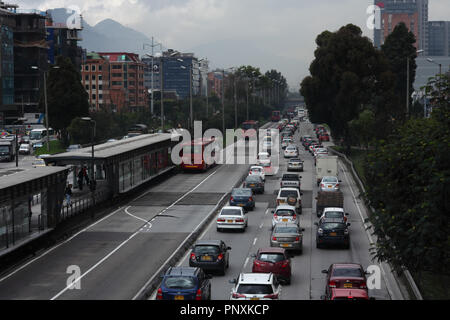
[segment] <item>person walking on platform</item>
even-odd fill
[[[71,201],[72,191],[72,186],[70,183],[66,188],[65,192],[66,200],[66,204],[67,206],[71,206],[72,205]]]
[[[78,174],[78,186],[80,191],[82,191],[83,187],[83,179],[84,175],[83,174],[83,170],[80,170]]]

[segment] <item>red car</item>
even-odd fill
[[[330,291],[329,295],[323,296],[321,297],[325,300],[370,300],[367,291],[363,289],[344,289],[332,288]]]
[[[330,138],[328,134],[326,132],[325,134],[321,134],[319,137],[319,140],[320,142],[325,141],[330,141]]]
[[[291,280],[291,261],[285,249],[276,247],[272,247],[266,248],[259,249],[256,255],[253,255],[254,258],[252,270],[253,273],[271,273],[275,274],[280,281],[284,281],[286,284],[290,284]]]
[[[333,288],[350,289],[362,289],[368,292],[367,285],[366,273],[363,268],[360,264],[352,263],[339,263],[337,264],[332,264],[328,270],[322,270],[322,273],[328,274],[327,275],[325,292],[326,296],[331,295],[331,291]]]

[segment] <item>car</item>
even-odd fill
[[[315,148],[314,151],[314,155],[313,153],[314,157],[315,157],[323,155],[328,155],[328,152],[326,148]]]
[[[251,189],[249,188],[233,188],[229,202],[230,206],[236,206],[243,207],[245,211],[246,210],[253,210],[255,206],[255,201],[253,197],[253,193]]]
[[[287,173],[283,174],[280,184],[280,187],[283,188],[296,188],[300,190],[301,186],[301,176],[300,176],[297,174],[290,173]]]
[[[373,298],[369,298],[367,291],[363,289],[344,289],[332,288],[327,295],[320,296],[322,300],[376,300]]]
[[[108,138],[107,143],[113,142],[116,142],[118,140],[116,139],[109,139]]]
[[[324,133],[320,134],[318,138],[320,142],[325,141],[330,141],[330,137],[328,133]]]
[[[247,228],[248,224],[248,219],[242,207],[234,206],[224,206],[221,210],[217,218],[216,223],[216,227],[217,231],[221,231],[225,229],[237,229],[243,232]]]
[[[298,157],[299,155],[298,148],[294,145],[289,145],[285,148],[284,153],[284,158]]]
[[[66,152],[76,151],[77,150],[82,148],[83,147],[79,144],[72,144],[74,145],[69,145],[69,146],[66,150]]]
[[[32,153],[32,148],[31,144],[21,144],[19,148],[19,154],[24,154],[28,155]]]
[[[319,217],[319,221],[323,219],[330,218],[342,219],[343,222],[347,222],[347,217],[349,214],[344,212],[344,210],[343,208],[339,208],[327,207],[328,208],[324,208],[323,212],[320,218]]]
[[[268,248],[262,248],[258,249],[257,253],[252,255],[253,258],[252,273],[270,273],[275,274],[280,282],[284,282],[286,284],[290,284],[292,275],[291,270],[291,260],[286,250],[282,248],[272,247]]]
[[[299,252],[301,255],[303,246],[303,236],[302,232],[306,230],[299,227],[298,223],[277,223],[273,229],[270,240],[271,247],[280,247],[285,249]]]
[[[288,163],[287,166],[287,171],[299,171],[303,172],[303,162],[301,159],[297,158],[291,158]]]
[[[257,161],[257,165],[263,166],[261,165],[268,163],[272,162],[271,161],[270,158],[270,154],[267,152],[259,152],[258,154]]]
[[[319,191],[339,191],[340,189],[340,184],[341,180],[334,176],[324,176],[321,181],[319,185]]]
[[[329,266],[329,268],[321,271],[327,275],[326,280],[325,295],[330,295],[330,291],[334,288],[345,289],[363,289],[368,293],[366,274],[368,274],[363,268],[361,264],[355,263],[334,263]]]
[[[348,228],[351,224],[345,222],[341,219],[331,218],[326,218],[314,223],[317,227],[316,238],[316,247],[321,248],[327,245],[341,245],[348,249],[350,248],[350,237],[349,233]]]
[[[211,300],[211,281],[210,283],[211,276],[205,273],[201,268],[195,267],[169,267],[162,278],[161,284],[157,291],[156,300]]]
[[[275,208],[276,209],[271,211],[273,215],[272,218],[272,230],[273,230],[276,224],[279,223],[293,223],[299,226],[300,222],[299,223],[300,219],[297,215],[295,206],[285,205],[279,205]]]
[[[263,163],[260,165],[263,167],[265,176],[273,176],[275,173],[275,171],[270,161],[269,162]]]
[[[30,137],[27,135],[23,135],[25,136],[21,136],[19,140],[20,144],[30,144]]]
[[[260,194],[264,193],[264,181],[263,181],[261,176],[253,175],[248,175],[243,183],[243,187],[246,188],[250,188],[255,193],[260,193]]]
[[[292,205],[296,208],[296,212],[301,215],[302,209],[301,197],[302,193],[296,188],[280,188],[279,192],[278,193],[276,201],[277,205],[287,204]]]
[[[230,300],[280,300],[282,288],[276,276],[272,273],[241,273],[237,279],[230,280],[230,283],[236,284],[231,291]]]
[[[312,140],[312,137],[309,135],[305,135],[300,138],[300,142],[303,144],[307,139]]]
[[[252,175],[261,176],[262,180],[265,181],[265,175],[264,168],[261,166],[251,166],[250,168],[249,175]]]
[[[303,145],[305,150],[309,150],[309,146],[313,143],[313,140],[311,138],[307,138],[307,140],[306,138],[302,144]]]
[[[46,165],[44,160],[42,159],[36,159],[32,162],[32,166],[35,168],[36,167],[45,167]]]
[[[232,248],[228,246],[221,240],[198,240],[193,246],[190,254],[189,265],[191,267],[197,267],[201,268],[204,272],[213,271],[220,271],[223,276],[225,274],[226,270],[229,266],[229,251]]]
[[[283,138],[281,145],[281,146],[283,150],[287,148],[289,146],[287,145],[291,145],[293,143],[293,139],[291,138],[285,138],[287,137]]]

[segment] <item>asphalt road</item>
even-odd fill
[[[327,269],[332,263],[345,262],[361,263],[364,268],[377,264],[372,261],[369,252],[369,239],[364,227],[359,199],[354,199],[355,185],[346,169],[340,164],[341,189],[344,194],[344,207],[349,214],[351,244],[350,249],[317,249],[315,243],[315,233],[317,228],[314,224],[318,219],[315,213],[315,197],[317,193],[315,178],[313,157],[301,145],[298,138],[307,134],[313,136],[313,124],[303,122],[295,137],[296,144],[300,145],[301,152],[300,156],[304,161],[304,172],[299,173],[302,177],[302,195],[303,211],[300,220],[301,227],[305,228],[303,243],[303,251],[302,255],[296,254],[292,259],[292,279],[291,284],[282,286],[282,299],[297,300],[317,300],[324,294],[325,284],[325,275],[320,270]],[[212,280],[212,300],[219,300],[229,299],[233,284],[228,283],[230,279],[237,278],[240,272],[251,272],[253,260],[251,254],[256,253],[259,248],[270,247],[271,223],[272,216],[271,211],[275,206],[276,195],[282,174],[287,172],[287,160],[280,156],[280,170],[276,177],[266,178],[265,191],[264,195],[256,195],[256,209],[248,213],[248,228],[244,233],[238,232],[217,232],[214,219],[200,238],[205,239],[220,239],[233,249],[230,252],[230,266],[224,276],[214,275]],[[382,276],[381,289],[369,290],[369,295],[379,300],[396,299],[402,299],[391,273],[387,272]],[[185,255],[178,265],[188,266],[188,255]],[[389,271],[385,268],[382,272]]]

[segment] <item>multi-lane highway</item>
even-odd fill
[[[132,299],[137,297],[189,235],[195,231],[209,216],[217,211],[218,205],[248,172],[249,164],[234,165],[226,164],[217,166],[204,173],[184,173],[173,176],[146,191],[127,204],[117,209],[56,246],[42,253],[6,274],[0,276],[0,299]],[[357,262],[366,267],[371,264],[368,237],[362,223],[361,212],[353,196],[354,187],[348,173],[341,166],[342,189],[345,195],[346,211],[350,213],[351,231],[351,246],[349,250],[337,249],[315,249],[315,228],[316,215],[312,214],[316,192],[313,159],[305,150],[300,154],[305,162],[305,170],[302,174],[303,210],[301,225],[304,229],[303,254],[293,257],[293,277],[291,286],[283,286],[282,299],[319,299],[324,289],[324,275],[320,272],[334,262]],[[228,281],[242,272],[250,272],[252,262],[251,254],[259,248],[269,246],[271,212],[282,173],[286,171],[286,161],[280,156],[280,169],[276,176],[267,177],[265,194],[256,196],[256,209],[248,213],[249,225],[245,233],[225,232],[217,233],[214,218],[200,238],[224,240],[231,247],[230,266],[225,276],[215,275],[212,281],[212,299],[228,299],[232,286]],[[400,298],[390,277],[383,277],[381,290],[371,290],[370,295],[379,299]],[[301,135],[312,134],[312,124],[302,123],[295,137],[297,144]],[[178,261],[178,265],[188,265],[185,255]],[[77,283],[74,289],[70,286],[75,278]]]

